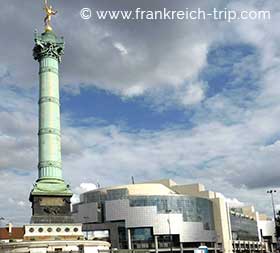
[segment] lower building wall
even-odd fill
[[[3,253],[49,253],[58,251],[67,253],[70,252],[99,253],[97,252],[101,251],[109,252],[110,244],[106,242],[92,241],[82,241],[77,240],[73,241],[39,241],[29,242],[9,243],[0,245],[0,252]]]
[[[129,206],[128,200],[114,200],[112,201],[108,201],[105,206],[106,212],[106,216],[107,220],[112,221],[125,220],[125,228],[149,227],[153,227],[153,233],[156,235],[168,235],[169,233],[179,235],[182,242],[216,242],[216,232],[213,230],[206,230],[202,222],[184,222],[182,213],[158,213],[156,206],[145,206],[133,207]]]

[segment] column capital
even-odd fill
[[[61,58],[64,53],[64,41],[63,37],[58,37],[51,31],[46,31],[46,32],[39,35],[36,31],[35,34],[35,45],[33,49],[33,56],[35,60],[39,60],[39,61],[44,57],[52,57],[56,59],[60,62],[61,62]]]

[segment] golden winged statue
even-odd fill
[[[48,6],[47,0],[45,0],[45,4],[44,9],[46,13],[46,17],[44,19],[45,27],[45,31],[52,31],[52,27],[50,25],[51,17],[57,13],[57,11],[53,10],[52,6],[50,6],[52,5]]]

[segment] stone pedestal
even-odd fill
[[[72,223],[73,219],[71,217],[70,196],[33,196],[32,207],[32,214],[31,223]]]

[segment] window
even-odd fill
[[[128,245],[127,244],[127,239],[126,228],[122,226],[120,226],[118,227],[119,243],[119,247],[122,249],[127,249]]]
[[[132,241],[141,241],[146,242],[153,241],[152,228],[133,228],[135,229],[131,229],[131,235]]]
[[[95,238],[102,239],[109,238],[109,230],[95,230],[97,231],[93,231],[93,237]]]
[[[154,246],[154,240],[152,230],[152,228],[134,228],[130,230],[131,232],[132,245],[134,249],[144,249],[153,248]]]
[[[107,200],[111,200],[126,199],[128,198],[128,190],[125,188],[121,189],[109,190],[107,192]]]

